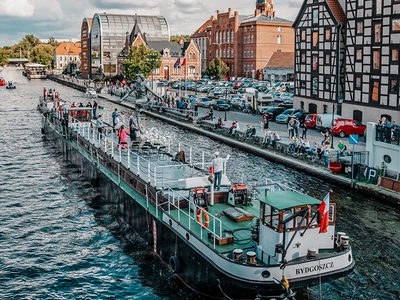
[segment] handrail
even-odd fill
[[[209,213],[208,215],[210,219],[210,224],[212,224],[212,230],[210,227],[206,227],[202,224],[197,221],[197,210],[202,210],[203,208],[196,205],[186,197],[181,194],[177,191],[169,189],[168,206],[168,210],[164,212],[168,214],[172,219],[175,219],[171,212],[171,206],[175,208],[178,212],[177,216],[177,220],[179,224],[191,230],[192,221],[198,224],[200,228],[200,239],[203,240],[203,229],[210,233],[213,237],[213,249],[217,248],[216,247],[216,238],[222,238],[222,220]],[[180,208],[179,204],[181,200],[185,200],[189,202],[188,212],[187,212]],[[187,225],[182,221],[181,214],[184,214],[187,218]],[[174,199],[178,199],[177,206]],[[193,206],[193,214],[190,213]],[[171,192],[172,194],[172,202],[171,199]]]

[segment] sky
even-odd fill
[[[10,46],[20,41],[27,34],[33,34],[38,38],[46,40],[51,37],[67,40],[72,39],[80,40],[80,29],[83,18],[92,18],[95,13],[124,14],[153,15],[161,15],[165,17],[170,26],[171,35],[180,34],[191,34],[213,15],[216,16],[216,11],[225,12],[230,8],[234,11],[238,11],[240,15],[248,15],[254,13],[256,0],[0,0],[0,46]],[[274,0],[276,16],[294,21],[297,15],[303,0]]]

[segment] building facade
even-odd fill
[[[81,43],[67,42],[62,42],[54,51],[54,68],[62,72],[66,71],[70,72],[80,67],[81,63],[80,57],[81,55]]]
[[[216,17],[213,16],[205,23],[192,35],[192,39],[196,40],[197,45],[201,45],[200,49],[201,53],[205,52],[206,58],[204,61],[203,72],[208,65],[218,56],[228,67],[228,71],[226,75],[229,77],[249,77],[261,79],[264,67],[274,52],[293,52],[294,38],[292,22],[275,16],[274,6],[272,0],[257,0],[254,14],[247,16],[239,15],[237,11],[233,12],[229,7],[227,12],[223,12],[217,11]]]
[[[290,81],[294,81],[294,52],[275,52],[271,57],[268,62],[264,69],[264,73],[263,80],[268,80],[273,84],[277,81],[286,82]]]
[[[335,106],[337,114],[341,115],[341,105],[335,105],[338,101],[338,97],[342,97],[344,86],[344,56],[345,50],[344,46],[345,34],[345,30],[344,26],[346,21],[344,12],[337,0],[305,0],[301,8],[298,16],[293,25],[295,29],[295,91],[294,106],[303,108],[311,113],[331,113]]]
[[[112,77],[117,75],[117,58],[121,51],[125,46],[126,36],[126,32],[131,32],[135,24],[139,24],[144,35],[145,32],[147,41],[159,40],[166,41],[170,41],[170,33],[169,26],[165,18],[161,16],[118,15],[116,14],[94,14],[92,21],[92,27],[90,35],[90,52],[91,57],[89,65],[91,76],[96,77],[103,77],[101,76]]]
[[[384,116],[389,119],[397,121],[400,119],[399,80],[400,22],[400,0],[305,0],[294,24],[295,32],[295,91],[294,106],[303,107],[310,112],[325,113],[335,113],[347,118],[355,119],[364,123],[377,120]]]
[[[209,20],[208,20],[198,29],[196,31],[191,37],[191,40],[193,40],[199,50],[200,54],[201,64],[201,68],[200,73],[204,71],[207,67],[207,48],[209,49],[211,45],[211,30],[212,22],[214,19],[213,15]]]
[[[200,52],[193,40],[186,42],[180,41],[179,43],[162,40],[147,40],[148,36],[143,34],[139,24],[136,22],[131,32],[126,32],[125,46],[118,56],[118,74],[122,74],[123,70],[123,63],[126,59],[132,46],[138,46],[142,45],[159,52],[161,56],[161,67],[154,69],[149,79],[158,81],[185,80],[197,80],[201,79],[201,58]]]
[[[90,35],[92,24],[92,19],[90,18],[84,18],[82,23],[81,30],[81,68],[80,66],[81,72],[81,76],[84,78],[90,78],[90,70],[89,66],[90,58]]]
[[[399,68],[400,34],[400,0],[346,0],[347,19],[346,28],[346,77],[344,102],[350,117],[366,122],[371,121],[375,122],[383,116],[398,123],[400,119]]]

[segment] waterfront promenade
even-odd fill
[[[277,131],[281,137],[280,146],[276,148],[266,148],[259,144],[263,136],[263,132],[260,128],[259,121],[262,119],[260,115],[251,115],[236,111],[227,111],[227,121],[223,121],[225,129],[226,132],[235,119],[239,122],[241,130],[245,129],[246,124],[256,127],[256,139],[245,140],[243,139],[238,139],[223,132],[214,130],[213,128],[219,116],[224,120],[226,113],[217,111],[213,112],[215,117],[213,121],[206,121],[200,124],[188,122],[183,122],[173,114],[165,113],[159,113],[155,111],[144,111],[144,113],[151,116],[209,137],[213,139],[218,140],[251,153],[305,172],[328,182],[332,182],[351,187],[351,176],[339,175],[334,175],[329,169],[325,167],[322,160],[311,161],[303,157],[303,159],[286,154],[284,150],[290,142],[288,135],[286,124],[277,124],[274,122],[270,122],[270,127],[272,131]],[[375,196],[376,198],[396,204],[400,204],[400,197],[397,193],[373,184],[368,184],[360,181],[354,180],[354,188],[358,189]],[[130,109],[134,109],[134,104],[127,101],[120,102],[118,95],[100,94],[99,97]],[[311,144],[315,142],[320,144],[323,138],[320,132],[315,130],[308,130],[307,135]],[[361,137],[359,144],[355,146],[354,150],[360,152],[365,151],[365,141]],[[79,89],[84,88],[83,80],[76,80],[73,84]],[[341,140],[347,145],[348,152],[352,150],[352,146],[348,145],[348,137]],[[58,78],[57,81],[71,86],[71,82]],[[208,109],[199,109],[199,116],[204,115]],[[332,160],[336,160],[336,153],[334,148],[332,151]],[[339,138],[335,136],[334,143],[336,149]],[[174,114],[179,116],[179,112]],[[348,159],[350,162],[350,155]]]

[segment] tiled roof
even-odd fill
[[[267,16],[264,14],[259,14],[255,16],[253,15],[251,15],[247,16],[241,23],[255,22],[259,22],[264,23],[270,22],[289,23],[290,23],[291,25],[292,21],[285,19],[277,17]]]
[[[346,17],[342,7],[341,6],[338,1],[339,0],[326,0],[326,1],[330,8],[334,16],[340,25],[341,24],[345,24],[346,22]]]
[[[293,69],[294,67],[294,52],[274,52],[266,66],[266,68],[270,68],[289,69]]]
[[[56,55],[79,55],[81,52],[81,43],[65,42],[63,42],[59,44],[59,45],[56,49]]]
[[[207,29],[207,28],[212,26],[212,19],[210,19],[206,21],[203,25],[199,27],[191,37],[193,38],[200,34],[204,33]]]
[[[182,45],[176,42],[160,41],[149,41],[147,47],[148,45],[148,48],[156,50],[160,52],[165,48],[167,48],[170,50],[170,54],[172,57],[176,57],[181,56],[184,54],[184,45]]]

